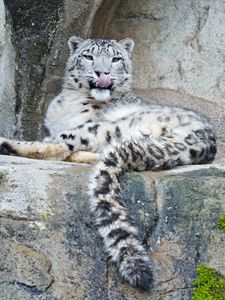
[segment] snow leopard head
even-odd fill
[[[67,65],[66,72],[65,88],[66,88],[87,93],[92,97],[100,101],[105,101],[111,99],[116,94],[121,93],[125,93],[129,91],[132,77],[131,74],[132,70],[131,55],[134,44],[133,40],[128,38],[118,42],[114,40],[90,39],[84,40],[73,35],[68,42],[70,53]]]

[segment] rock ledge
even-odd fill
[[[35,299],[59,300],[86,299],[123,299],[178,300],[191,298],[197,265],[202,264],[215,269],[221,274],[225,276],[225,255],[224,251],[225,233],[217,227],[217,221],[225,210],[225,167],[220,165],[193,166],[180,168],[165,172],[154,172],[132,173],[124,177],[123,189],[129,212],[139,228],[140,234],[153,260],[154,283],[152,291],[144,293],[134,289],[121,281],[115,268],[107,262],[101,242],[96,232],[93,218],[90,213],[86,193],[86,184],[91,167],[86,165],[49,161],[42,161],[13,157],[0,156],[0,181],[1,187],[0,218],[1,222],[0,233],[1,244],[0,267],[0,300]]]

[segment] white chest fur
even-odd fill
[[[96,119],[96,111],[92,107],[87,101],[86,96],[81,94],[70,95],[61,93],[53,100],[48,109],[46,115],[45,121],[45,125],[49,130],[51,135],[54,136],[65,130],[69,130],[73,129],[91,119]]]

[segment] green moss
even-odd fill
[[[225,214],[223,214],[220,218],[217,223],[218,227],[225,232]]]
[[[198,275],[194,283],[194,287],[195,287],[193,295],[192,300],[224,300],[225,298],[225,279],[222,275],[218,274],[216,270],[215,270],[202,265],[197,268],[197,275]]]

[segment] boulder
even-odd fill
[[[131,173],[123,178],[123,194],[128,210],[140,232],[140,237],[143,241],[153,262],[154,283],[150,292],[142,292],[133,288],[119,278],[116,268],[108,261],[100,238],[97,233],[86,195],[88,176],[92,168],[87,165],[48,161],[42,161],[13,157],[0,156],[0,200],[1,239],[0,258],[0,299],[9,300],[18,300],[45,299],[50,300],[111,299],[186,300],[190,299],[193,292],[193,282],[196,277],[196,269],[198,265],[204,265],[216,270],[225,277],[225,255],[224,250],[225,234],[218,226],[218,221],[225,210],[224,200],[225,190],[225,168],[218,165],[194,166],[179,168],[165,172],[153,172]]]

